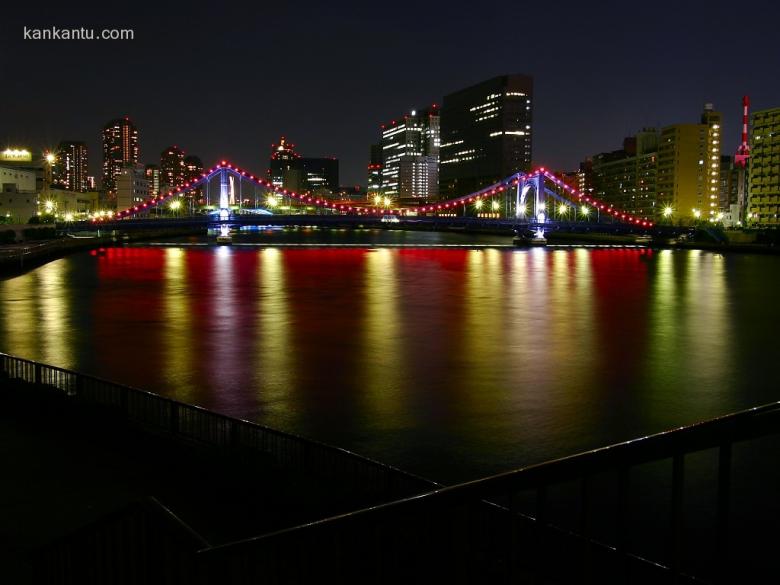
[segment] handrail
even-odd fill
[[[439,484],[347,450],[249,421],[238,419],[143,390],[0,352],[0,373],[27,382],[52,386],[81,402],[118,409],[127,418],[148,427],[168,432],[180,438],[221,447],[228,447],[270,454],[281,464],[300,472],[317,476],[336,477],[346,482],[357,491],[380,495],[385,499],[396,498],[437,488]]]
[[[180,583],[191,582],[196,574],[192,567],[197,551],[209,546],[208,542],[155,498],[149,497],[132,503],[49,543],[36,551],[32,558],[37,582],[53,585],[80,582],[109,583]]]
[[[493,575],[495,583],[516,580],[518,574],[533,574],[577,568],[592,576],[605,570],[650,572],[655,578],[697,582],[686,563],[685,518],[685,459],[688,454],[717,449],[714,544],[709,557],[714,569],[704,577],[728,583],[731,534],[733,447],[738,442],[780,434],[780,401],[670,430],[449,487],[430,482],[343,450],[142,391],[0,353],[0,374],[57,388],[81,401],[118,407],[130,420],[188,438],[220,446],[245,447],[271,453],[294,467],[314,473],[347,473],[354,482],[368,481],[374,489],[395,493],[399,499],[265,535],[212,547],[204,546],[196,555],[196,564],[213,576],[242,567],[235,583],[248,583],[261,577],[298,582],[316,574],[318,578],[340,577],[343,583],[374,582],[391,583],[404,578],[402,567],[425,563],[431,579],[467,583],[469,575]],[[645,464],[671,460],[671,472],[669,529],[662,536],[669,549],[664,559],[651,559],[631,547],[629,498],[631,469]],[[594,478],[607,474],[615,479],[616,495],[607,504],[614,509],[614,534],[605,540],[593,527]],[[550,519],[552,487],[579,481],[580,520],[576,528],[558,526]],[[522,495],[531,493],[533,513],[524,508]],[[550,562],[565,550],[567,562]]]
[[[254,537],[220,545],[214,548],[230,547],[321,524],[326,524],[357,515],[383,513],[404,506],[424,506],[428,501],[466,498],[471,500],[484,498],[486,493],[508,489],[525,489],[545,483],[558,483],[581,477],[583,473],[594,474],[619,466],[634,466],[670,457],[681,452],[686,454],[721,446],[725,438],[721,436],[698,437],[698,433],[709,433],[722,425],[731,425],[735,436],[728,438],[729,442],[734,442],[762,434],[762,427],[748,428],[744,425],[755,422],[754,417],[767,414],[780,416],[780,401],[771,403],[650,435],[531,465],[450,486],[443,486],[437,489],[398,500],[320,520],[298,527],[288,528],[275,533]],[[780,435],[780,425],[772,431]]]
[[[526,524],[531,521],[536,536],[556,531],[559,538],[562,530],[547,520],[547,492],[550,487],[574,480],[582,481],[582,508],[588,507],[587,482],[601,472],[615,472],[618,477],[617,541],[609,544],[591,536],[585,524],[572,533],[591,556],[595,550],[610,551],[624,562],[638,562],[681,579],[698,581],[687,573],[682,561],[684,554],[682,539],[684,456],[709,449],[718,449],[717,496],[717,546],[713,548],[712,561],[721,568],[715,578],[727,579],[729,569],[727,560],[732,446],[736,442],[780,433],[780,401],[640,438],[436,490],[273,533],[217,546],[200,553],[226,562],[238,558],[245,560],[270,551],[276,556],[297,557],[309,554],[300,542],[343,542],[338,554],[345,555],[351,546],[359,546],[360,533],[369,526],[402,527],[412,533],[417,530],[428,531],[428,541],[434,533],[440,538],[447,538],[447,530],[430,530],[430,524],[440,523],[453,531],[463,527],[449,525],[449,512],[466,507],[472,515],[494,514],[499,508],[513,523]],[[648,559],[626,548],[626,503],[628,496],[628,476],[630,468],[650,462],[673,460],[671,535],[669,557],[662,562]],[[518,494],[527,491],[535,492],[535,514],[531,517],[521,512],[515,501]],[[520,562],[521,550],[508,548],[509,542],[505,540],[497,545],[511,564]],[[380,557],[413,553],[401,544],[401,550],[375,553]]]

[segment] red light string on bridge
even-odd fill
[[[120,219],[130,217],[146,210],[151,206],[157,206],[172,197],[186,193],[211,180],[216,172],[225,169],[229,170],[237,174],[239,178],[243,178],[279,197],[290,197],[298,200],[302,203],[310,203],[339,211],[354,212],[359,214],[370,213],[400,214],[400,210],[384,209],[375,207],[346,205],[328,201],[323,198],[314,198],[309,194],[280,189],[268,181],[259,178],[226,161],[220,163],[203,173],[199,179],[191,182],[186,182],[181,186],[162,194],[150,198],[139,204],[118,212],[115,218]],[[93,222],[104,220],[95,218]]]
[[[196,181],[188,182],[165,193],[148,199],[140,204],[117,212],[116,218],[121,219],[135,215],[161,203],[174,196],[186,193],[211,180],[216,172],[225,169],[229,170],[238,175],[240,179],[246,179],[276,196],[296,199],[304,204],[308,203],[343,212],[351,212],[359,214],[367,213],[401,214],[400,210],[386,209],[368,206],[355,206],[339,204],[320,198],[313,199],[310,194],[279,189],[270,182],[254,176],[225,160],[203,173]],[[569,197],[576,197],[580,203],[586,203],[623,221],[643,227],[652,227],[654,222],[638,218],[599,201],[578,191],[542,167],[525,178],[534,179],[540,174],[565,191]],[[502,194],[510,187],[518,185],[520,179],[520,175],[514,175],[508,179],[467,195],[425,206],[418,209],[424,213],[436,213],[449,211],[476,201]],[[93,222],[104,220],[95,218]]]
[[[550,172],[543,169],[539,170],[547,178],[572,196],[578,198],[580,202],[587,203],[614,216],[616,218],[641,227],[651,227],[655,224],[645,218],[637,218],[616,208],[612,204],[607,205],[593,198],[578,191]]]
[[[518,175],[515,175],[509,179],[505,180],[472,193],[459,197],[422,207],[419,211],[426,212],[433,212],[444,211],[456,208],[460,205],[464,205],[481,199],[499,195],[504,192],[510,187],[518,184],[519,180]],[[536,176],[536,174],[528,176],[531,177]]]

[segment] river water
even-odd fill
[[[343,447],[433,479],[448,482],[472,478],[644,435],[778,399],[778,357],[780,257],[634,248],[573,248],[513,249],[503,237],[397,232],[262,232],[231,247],[215,247],[197,239],[109,248],[104,253],[84,252],[49,263],[26,274],[0,281],[0,351],[103,377]]]

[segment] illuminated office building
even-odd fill
[[[139,151],[138,130],[127,117],[112,120],[106,124],[103,130],[103,188],[106,192],[116,195],[116,179],[122,168],[128,165],[137,165],[139,158]]]
[[[421,204],[438,199],[438,182],[440,139],[440,119],[438,107],[434,104],[431,108],[419,111],[413,110],[401,119],[382,125],[381,154],[381,166],[381,179],[380,188],[382,195],[405,205]]]
[[[441,118],[441,150],[439,180],[439,193],[445,199],[468,194],[517,172],[530,170],[532,158],[532,116],[533,78],[525,75],[503,75],[483,82],[445,96],[442,103]]]
[[[55,156],[52,171],[53,183],[66,190],[85,192],[89,189],[88,181],[87,148],[85,142],[73,141],[64,141],[59,143]]]

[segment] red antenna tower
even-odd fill
[[[749,96],[743,96],[742,100],[743,106],[743,116],[742,137],[742,141],[735,154],[735,165],[745,168],[750,155],[750,149],[748,141],[748,115],[750,102],[749,101]]]

